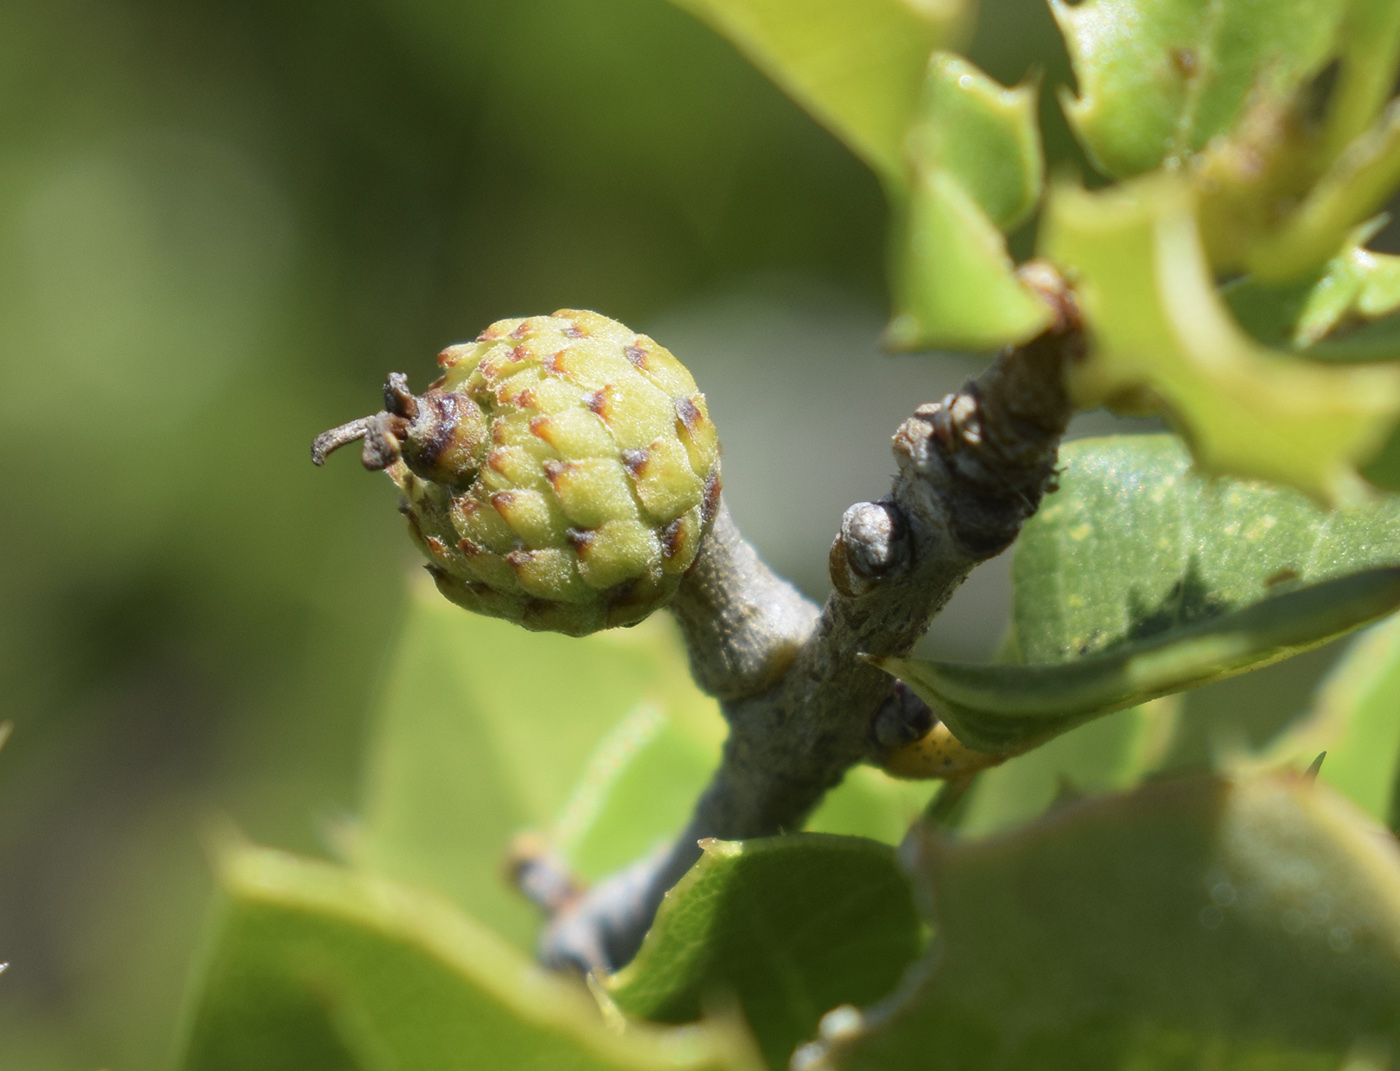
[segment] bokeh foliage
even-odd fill
[[[509,827],[547,821],[617,709],[566,725],[567,714],[534,709],[546,747],[569,759],[547,780],[536,769],[494,798],[478,853],[430,875],[443,846],[424,840],[408,861],[388,856],[433,797],[392,792],[392,751],[375,735],[379,765],[366,802],[356,786],[370,696],[390,713],[410,688],[385,670],[403,612],[404,551],[384,488],[345,467],[318,476],[303,461],[308,435],[364,408],[387,368],[424,369],[427,355],[500,316],[568,305],[601,308],[637,326],[723,281],[760,272],[805,272],[870,302],[882,294],[884,213],[876,180],[715,37],[667,4],[644,0],[449,3],[399,0],[304,5],[11,0],[0,11],[0,402],[8,453],[0,527],[0,684],[18,731],[0,766],[0,954],[15,964],[0,981],[0,1067],[155,1066],[162,1060],[210,881],[197,847],[199,815],[230,816],[256,839],[316,854],[330,849],[440,887],[525,943],[529,916],[481,872]],[[957,184],[987,161],[951,158],[934,128],[915,167],[923,214],[1012,296],[988,314],[1018,337],[1039,325],[1018,306],[1008,255],[1030,249],[1023,204],[979,203]],[[971,59],[1006,87],[1044,63],[1039,106],[1048,161],[1085,163],[1052,103],[1069,67],[1044,4],[1006,0],[985,4]],[[1091,787],[1127,786],[1163,758],[1156,708],[1078,730],[1018,788],[1015,763],[988,777],[971,814],[1001,791],[1006,814],[1070,767]],[[667,784],[674,810],[714,735],[674,732],[634,710],[616,739],[642,741],[628,781],[607,782],[619,801]],[[1394,738],[1383,715],[1394,661],[1373,639],[1329,690],[1311,742],[1330,713],[1351,727],[1353,757]],[[859,775],[816,824],[893,840],[918,803],[886,782]],[[609,795],[574,826],[579,864],[600,873],[652,831],[609,822],[626,809]],[[1025,133],[1030,99],[985,83],[970,122],[997,125],[1025,166],[1016,187],[1038,191],[1042,172]],[[301,884],[269,909],[225,856],[223,920],[259,935],[306,908]],[[1385,4],[1359,4],[1319,54],[1357,57],[1347,71],[1384,66]],[[1262,297],[1316,310],[1317,287],[1335,278],[1386,312],[1385,285],[1345,264],[1315,264],[1305,292]],[[1391,764],[1351,761],[1336,783],[1374,813],[1388,807]],[[1329,136],[1335,154],[1379,105],[1377,88],[1351,77]],[[482,753],[483,768],[519,772],[529,734],[504,731]],[[1321,202],[1295,249],[1352,223]],[[1113,246],[1122,237],[1061,228],[1061,244]],[[365,904],[353,880],[311,906]],[[374,1052],[373,1007],[347,1028]],[[396,664],[431,692],[434,666],[428,665]],[[959,27],[945,19],[928,43],[956,44]],[[881,167],[898,220],[906,191]],[[983,344],[998,337],[983,325],[953,342]],[[409,769],[398,786],[432,790]],[[363,830],[339,817],[349,809],[367,815]],[[898,150],[879,137],[876,167]]]
[[[881,291],[881,194],[862,166],[709,31],[669,5],[641,0],[589,4],[372,0],[309,4],[12,0],[0,5],[0,431],[10,461],[0,479],[0,710],[17,728],[0,764],[0,961],[0,1067],[160,1066],[212,884],[200,844],[205,823],[230,818],[257,841],[322,852],[321,827],[355,808],[365,713],[375,699],[413,564],[388,489],[347,465],[316,473],[305,459],[310,435],[367,408],[388,369],[427,376],[433,353],[501,316],[571,305],[602,308],[638,326],[697,293],[751,273],[806,273],[874,305]]]

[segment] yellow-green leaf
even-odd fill
[[[1283,224],[1250,250],[1245,263],[1250,272],[1264,281],[1292,281],[1319,267],[1339,252],[1350,230],[1375,213],[1386,203],[1400,182],[1400,100],[1392,103],[1378,123],[1351,142]]]
[[[538,916],[500,877],[500,860],[512,836],[523,829],[548,829],[602,738],[626,715],[647,705],[667,724],[680,721],[692,726],[697,748],[715,748],[722,729],[716,705],[692,688],[669,621],[659,617],[634,629],[610,631],[583,638],[535,632],[460,610],[425,583],[415,587],[386,680],[383,706],[372,735],[363,825],[350,844],[352,859],[387,876],[433,887],[525,947],[532,943]],[[577,846],[591,866],[646,851],[658,838],[673,835],[692,803],[696,784],[683,778],[662,782],[652,804]]]
[[[430,1071],[557,1071],[564,1068],[628,1071],[756,1071],[750,1044],[734,1027],[703,1024],[684,1031],[607,1023],[580,982],[544,971],[517,950],[434,894],[336,866],[269,850],[241,847],[226,852],[219,865],[223,901],[188,1023],[181,1067],[189,1071],[383,1071],[394,1067]]]
[[[1042,250],[1074,280],[1092,332],[1091,356],[1070,370],[1070,387],[1077,405],[1086,409],[1102,404],[1139,410],[1164,409],[1187,437],[1198,462],[1212,472],[1270,479],[1297,487],[1321,500],[1333,502],[1358,497],[1364,488],[1355,466],[1377,453],[1400,415],[1400,368],[1321,366],[1260,346],[1235,323],[1215,289],[1197,233],[1192,192],[1184,179],[1165,173],[1096,193],[1065,185],[1052,190],[1042,240]]]
[[[1374,252],[1363,246],[1385,220],[1382,216],[1354,232],[1345,248],[1315,275],[1291,284],[1270,286],[1248,276],[1222,289],[1222,295],[1243,328],[1260,341],[1309,351],[1309,356],[1331,360],[1378,360],[1400,358],[1400,339],[1392,331],[1350,332],[1333,339],[1334,332],[1362,323],[1384,318],[1400,310],[1400,257]]]
[[[1329,116],[1326,142],[1329,157],[1333,156],[1367,128],[1374,120],[1395,86],[1397,65],[1400,61],[1400,6],[1390,0],[1349,0],[1342,25],[1341,44],[1341,66]]]
[[[1335,52],[1338,27],[1347,4],[1314,0],[1087,0],[1073,5],[1057,0],[1051,5],[1066,39],[1078,84],[1078,97],[1066,101],[1066,114],[1089,154],[1106,174],[1122,178],[1164,166],[1178,166],[1236,123],[1252,94],[1267,93],[1282,97],[1321,69]]]
[[[903,182],[902,141],[913,116],[928,57],[935,48],[956,42],[965,30],[972,6],[965,0],[672,0],[726,37],[771,79],[821,121],[884,179],[897,185]]]
[[[1374,817],[1396,828],[1400,821],[1396,791],[1400,784],[1400,664],[1400,619],[1392,619],[1361,635],[1329,675],[1318,696],[1313,716],[1289,733],[1259,761],[1273,765],[1305,763],[1325,751],[1319,777]]]
[[[681,1023],[698,1018],[707,1000],[730,998],[738,1001],[772,1069],[783,1069],[796,1044],[812,1033],[821,1015],[836,1004],[874,1001],[889,991],[921,948],[920,924],[907,882],[890,847],[857,837],[800,834],[741,842],[704,841],[702,858],[668,895],[634,963],[607,981],[608,990],[625,1011],[652,1019]]]
[[[1018,281],[1003,235],[1025,220],[1037,204],[1043,185],[1043,161],[1036,115],[1036,88],[1032,83],[1005,89],[962,58],[936,52],[930,63],[918,115],[905,142],[911,175],[907,198],[897,215],[896,242],[895,316],[885,334],[887,344],[896,349],[947,347],[985,351],[1032,337],[1049,323],[1050,309]]]

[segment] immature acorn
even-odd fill
[[[718,506],[720,488],[719,443],[702,395],[685,367],[655,341],[592,311],[561,310],[552,315],[497,321],[472,342],[447,348],[437,358],[445,373],[419,397],[409,391],[405,375],[392,373],[385,386],[385,410],[322,434],[313,442],[312,459],[319,466],[334,449],[362,438],[365,467],[386,470],[402,491],[401,509],[441,593],[468,609],[517,622],[528,628],[582,635],[607,627],[635,624],[669,601],[693,562]]]

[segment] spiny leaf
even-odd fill
[[[929,54],[937,47],[955,43],[964,34],[972,9],[967,0],[672,0],[726,37],[769,77],[822,122],[891,185],[903,183],[902,141],[914,111]]]
[[[905,144],[912,175],[897,234],[896,314],[885,334],[886,343],[897,350],[943,346],[986,350],[1031,337],[1046,326],[1051,310],[1018,281],[1002,235],[1027,218],[1038,201],[1043,183],[1043,162],[1036,115],[1036,88],[1031,84],[1005,89],[962,58],[936,52],[930,63],[919,111]]]
[[[1270,479],[1293,485],[1324,501],[1357,498],[1363,487],[1354,467],[1377,452],[1400,414],[1400,369],[1389,367],[1323,367],[1259,346],[1234,323],[1214,287],[1194,219],[1194,196],[1183,178],[1163,174],[1095,194],[1065,185],[1052,190],[1041,247],[1075,282],[1094,338],[1090,358],[1072,369],[1069,382],[1077,406],[1087,409],[1102,404],[1137,410],[1166,408],[1192,444],[1197,461],[1210,471]]]
[[[1250,250],[1245,266],[1257,277],[1266,281],[1292,281],[1332,259],[1344,242],[1349,231],[1383,207],[1400,181],[1400,101],[1394,101],[1376,126],[1359,135],[1338,157],[1284,224]]]
[[[1260,341],[1307,351],[1309,356],[1332,360],[1378,360],[1400,358],[1400,339],[1393,330],[1347,335],[1337,339],[1327,338],[1335,332],[1356,322],[1377,320],[1400,310],[1400,257],[1365,250],[1364,244],[1385,220],[1381,217],[1356,231],[1344,249],[1317,274],[1289,285],[1271,286],[1248,277],[1222,289],[1222,295],[1241,325]]]
[[[737,1000],[772,1068],[784,1068],[795,1044],[812,1033],[820,1016],[836,1004],[873,1001],[889,991],[920,948],[919,922],[907,884],[890,847],[860,838],[801,834],[742,842],[705,841],[701,860],[668,895],[635,961],[606,983],[622,1010],[652,1019],[679,1023],[697,1018],[707,998],[728,996]]]
[[[1296,586],[1400,562],[1400,497],[1380,496],[1365,505],[1334,511],[1323,510],[1297,491],[1252,481],[1210,478],[1196,471],[1180,441],[1168,434],[1079,440],[1062,447],[1060,487],[1024,527],[1013,561],[1013,624],[1016,660],[1028,664],[1067,661],[1205,621]]]
[[[1307,755],[1327,750],[1319,777],[1376,819],[1396,827],[1398,818],[1396,790],[1400,773],[1400,619],[1393,619],[1360,636],[1329,676],[1318,697],[1314,716],[1290,732],[1260,760],[1261,764],[1299,763]]]
[[[555,1071],[560,1068],[603,1069],[752,1069],[749,1045],[734,1029],[705,1024],[685,1032],[633,1025],[621,1031],[606,1023],[580,984],[540,970],[522,954],[433,894],[335,866],[267,850],[241,847],[225,853],[219,871],[225,901],[187,1030],[182,1067],[190,1071],[349,1071],[408,1068],[430,1071]]]
[[[1177,629],[1160,637],[1066,662],[1035,665],[942,663],[888,658],[874,659],[875,664],[902,679],[929,703],[936,703],[941,717],[965,745],[991,752],[1022,750],[1093,718],[1165,695],[1246,672],[1308,650],[1400,608],[1400,571],[1399,567],[1353,574],[1281,594],[1201,624]]]
[[[1319,71],[1335,53],[1339,26],[1347,5],[1306,0],[1088,0],[1072,5],[1056,0],[1051,5],[1066,39],[1079,88],[1078,98],[1066,101],[1065,110],[1086,149],[1104,173],[1120,178],[1183,162],[1235,124],[1252,93],[1285,96]]]
[[[1022,665],[965,665],[887,660],[880,663],[947,710],[946,720],[963,744],[988,750],[1015,750],[1111,710],[1266,664],[1330,639],[1400,606],[1400,571],[1371,568],[1400,562],[1400,500],[1390,497],[1348,510],[1325,512],[1297,492],[1244,481],[1208,480],[1193,473],[1181,444],[1168,435],[1073,442],[1063,449],[1061,486],[1023,530],[1013,565],[1015,651]]]
[[[1209,1066],[1224,1071],[1336,1068],[1350,1054],[1395,1052],[1400,1046],[1400,861],[1393,841],[1326,788],[1295,775],[1235,781],[1198,777],[1151,783],[1131,794],[1070,803],[1023,830],[980,842],[951,841],[930,830],[911,840],[922,903],[932,904],[936,940],[901,993],[861,1016],[851,1009],[827,1023],[824,1040],[799,1052],[798,1064],[809,1071],[922,1071],[995,1067],[1007,1071],[1117,1071]]]

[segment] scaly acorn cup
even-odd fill
[[[719,443],[703,397],[685,367],[655,341],[593,311],[561,310],[552,315],[497,321],[472,342],[449,347],[437,357],[445,372],[423,395],[414,396],[400,372],[387,377],[384,411],[324,433],[312,445],[312,459],[319,466],[334,449],[363,438],[363,465],[385,470],[402,491],[401,509],[441,593],[468,609],[517,622],[527,628],[581,635],[609,627],[635,624],[669,601],[694,561],[717,508],[720,490]]]

